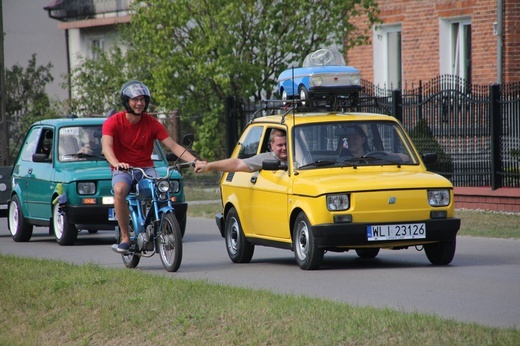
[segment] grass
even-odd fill
[[[220,200],[221,198],[220,194],[220,190],[218,186],[209,187],[203,188],[193,187],[188,184],[184,188],[185,193],[187,201],[201,201],[216,200]]]
[[[520,218],[520,214],[516,213],[505,213],[489,211],[475,210],[464,210],[460,209],[456,211],[457,216],[461,218],[461,228],[458,234],[464,236],[486,237],[497,238],[514,238],[516,239],[520,238],[520,231],[518,228]]]
[[[434,316],[415,313],[410,314],[387,309],[353,307],[347,304],[299,296],[274,294],[269,292],[223,286],[200,281],[178,280],[133,270],[110,269],[90,264],[80,266],[57,261],[20,258],[0,255],[2,270],[0,274],[0,345],[120,345],[125,344],[164,345],[398,345],[517,345],[520,341],[520,331],[512,328],[503,329],[445,320]]]

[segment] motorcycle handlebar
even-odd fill
[[[194,166],[195,161],[192,161],[188,162],[176,163],[175,165],[169,166],[168,166],[166,174],[163,178],[168,178],[172,170],[179,170],[182,168]],[[136,170],[140,171],[145,178],[151,179],[155,178],[155,177],[147,175],[144,169],[140,167],[134,167],[132,166],[127,169],[122,170],[125,171],[131,171]]]

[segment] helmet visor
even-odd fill
[[[130,98],[134,98],[140,96],[150,96],[150,94],[148,88],[144,85],[140,83],[135,83],[137,84],[132,84],[125,88],[122,93],[126,96]]]

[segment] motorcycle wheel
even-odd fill
[[[180,266],[182,259],[182,253],[183,249],[182,244],[182,236],[179,224],[173,213],[165,213],[161,215],[161,228],[159,231],[158,244],[157,244],[161,260],[164,268],[170,272],[176,272]]]

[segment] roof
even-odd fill
[[[374,113],[350,112],[336,112],[332,111],[318,112],[314,111],[310,112],[292,112],[290,111],[284,114],[269,115],[256,118],[251,122],[258,123],[274,123],[283,124],[281,123],[300,125],[310,123],[345,121],[352,121],[369,120],[378,121],[382,120],[397,121],[395,118],[387,115]]]
[[[57,118],[45,119],[34,123],[32,126],[43,125],[51,126],[56,127],[70,126],[91,125],[98,125],[102,124],[107,119],[103,117],[95,118],[84,118]]]

